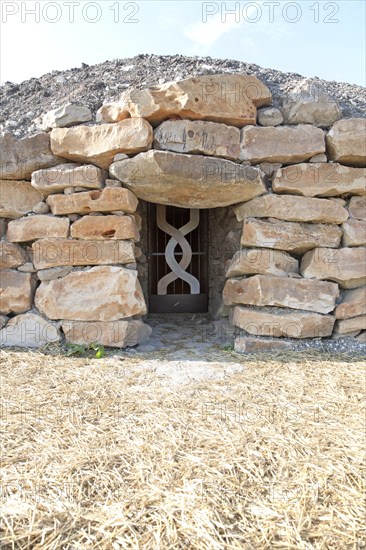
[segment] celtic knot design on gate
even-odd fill
[[[185,271],[191,262],[192,256],[192,250],[190,245],[185,236],[198,227],[199,221],[199,209],[190,209],[190,221],[180,228],[176,228],[169,224],[166,219],[166,205],[157,205],[157,224],[160,229],[171,236],[166,247],[165,254],[166,261],[172,271],[160,279],[158,283],[158,295],[166,295],[168,285],[179,278],[188,283],[190,287],[190,294],[200,294],[200,283],[197,278]],[[178,242],[182,250],[182,257],[179,263],[175,260],[174,252]]]

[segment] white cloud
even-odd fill
[[[192,47],[193,53],[208,54],[210,50],[221,37],[226,34],[232,34],[236,31],[241,31],[241,36],[236,38],[245,46],[254,50],[257,39],[262,42],[264,36],[277,41],[287,35],[291,34],[292,30],[286,28],[282,21],[276,20],[273,24],[270,20],[268,10],[263,4],[264,0],[257,1],[249,5],[242,2],[236,3],[237,7],[235,13],[225,13],[225,8],[213,15],[206,15],[207,22],[202,21],[194,23],[184,29],[183,32],[184,36],[192,42]],[[221,5],[225,6],[225,2]]]
[[[223,22],[220,15],[216,15],[210,20],[205,23],[201,22],[193,24],[184,30],[184,35],[192,41],[196,47],[208,49],[212,47],[214,43],[218,41],[223,34],[227,33],[240,26],[240,23],[236,23],[234,17]]]

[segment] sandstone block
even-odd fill
[[[302,260],[300,269],[302,276],[308,279],[325,279],[337,282],[342,288],[351,289],[366,285],[366,274],[365,270],[366,260],[366,248],[342,248],[338,250],[334,250],[323,248],[317,248],[314,250],[310,251],[305,254]]]
[[[47,281],[52,280],[63,277],[69,274],[72,270],[72,266],[60,266],[56,267],[40,270],[37,273],[38,278],[42,281]]]
[[[284,99],[282,110],[286,124],[310,124],[320,127],[328,127],[340,119],[342,115],[341,110],[337,102],[328,94],[320,83],[311,79],[304,79],[295,86],[288,98]]]
[[[272,107],[264,108],[258,111],[258,123],[262,126],[277,126],[282,124],[284,120],[283,116],[280,110],[276,108]]]
[[[41,215],[48,214],[50,211],[49,206],[44,202],[43,201],[38,203],[33,207],[32,212],[36,214],[43,214]]]
[[[101,190],[78,193],[71,195],[52,195],[48,197],[47,202],[51,209],[53,215],[78,214],[88,214],[92,212],[110,212],[118,209],[128,213],[132,213],[136,210],[138,202],[133,193],[126,189],[118,188],[105,188]]]
[[[24,181],[0,180],[0,217],[13,219],[18,218],[32,211],[35,205],[41,201],[43,197],[38,191],[31,186],[30,182]]]
[[[36,293],[35,303],[40,312],[51,319],[77,320],[84,321],[113,321],[138,315],[145,315],[146,307],[142,291],[137,278],[137,272],[120,267],[112,266],[104,266],[102,267],[95,267],[85,271],[74,272],[60,279],[46,282],[42,282]]]
[[[346,167],[336,163],[309,163],[307,164],[299,164],[295,166],[288,166],[280,169],[276,172],[272,182],[272,188],[275,193],[286,193],[311,197],[317,196],[322,197],[328,197],[342,195],[366,195],[366,170]]]
[[[261,275],[258,275],[243,279],[229,279],[226,283],[223,292],[223,297],[225,305],[231,305],[240,304],[260,306],[271,306],[305,310],[321,313],[329,313],[334,309],[336,300],[339,294],[338,286],[334,283],[308,280],[293,278],[283,278],[279,280],[277,277]]]
[[[50,322],[35,314],[27,313],[26,314],[18,315],[10,320],[5,328],[0,331],[0,345],[7,347],[39,348],[49,343],[54,343],[61,340],[61,335],[56,324]]]
[[[359,246],[366,246],[366,221],[354,219],[350,219],[342,225],[343,235],[342,242],[342,246],[346,247]]]
[[[42,192],[45,196],[54,193],[62,192],[70,188],[73,190],[78,187],[89,189],[98,189],[102,187],[105,179],[103,172],[101,169],[93,165],[87,165],[79,166],[69,162],[50,169],[41,170],[33,172],[31,180],[32,186]]]
[[[260,80],[252,76],[236,74],[219,74],[198,76],[174,82],[169,82],[143,90],[132,89],[125,92],[119,102],[103,106],[98,113],[98,120],[109,122],[115,122],[129,117],[141,117],[153,123],[158,123],[171,117],[177,116],[184,119],[213,121],[239,127],[249,124],[256,124],[257,107],[271,104],[271,94],[269,90]]]
[[[113,161],[115,162],[129,158],[128,155],[127,155],[123,153],[117,153],[114,158]]]
[[[314,338],[331,336],[335,320],[333,316],[329,315],[322,315],[317,313],[299,312],[287,313],[283,312],[258,310],[236,306],[233,313],[232,322],[234,325],[251,334],[257,336],[283,337],[292,338]]]
[[[337,319],[346,319],[362,315],[366,315],[366,287],[361,287],[353,290],[349,290],[345,292],[340,303],[336,306],[335,315]]]
[[[52,216],[42,215],[33,215],[9,222],[7,233],[7,240],[10,242],[25,242],[43,238],[67,238],[69,231],[69,222],[68,218],[56,218]]]
[[[248,337],[236,337],[234,343],[234,349],[236,353],[249,353],[268,352],[272,352],[278,350],[292,350],[293,343],[285,340],[277,340],[262,338],[251,337],[247,336]]]
[[[241,246],[272,248],[301,254],[316,247],[324,247],[337,248],[341,242],[342,231],[340,227],[334,225],[322,224],[310,224],[272,220],[264,221],[253,218],[249,218],[244,221],[241,242]]]
[[[312,163],[327,163],[328,160],[326,154],[322,153],[315,155],[309,159],[309,162]]]
[[[35,283],[30,273],[22,273],[18,271],[10,270],[5,270],[1,272],[0,281],[0,313],[7,315],[10,313],[22,313],[32,308],[32,305]]]
[[[90,109],[86,106],[81,106],[70,103],[68,103],[44,114],[41,118],[40,128],[45,131],[49,131],[53,128],[61,128],[76,125],[84,122],[88,122],[92,120],[92,114]]]
[[[93,343],[97,343],[109,347],[123,348],[144,343],[148,340],[152,331],[151,327],[139,320],[119,320],[106,322],[98,321],[93,322],[71,321],[62,322],[62,327],[67,342],[84,345],[89,345]]]
[[[138,155],[132,159],[125,160],[114,163],[110,169],[110,173],[118,179],[139,198],[160,204],[170,204],[176,206],[190,208],[211,208],[233,204],[253,198],[266,192],[263,173],[257,168],[241,165],[227,160],[197,155],[184,155],[163,151],[150,151]]]
[[[356,339],[361,333],[361,331],[357,330],[353,331],[346,334],[341,334],[335,331],[333,332],[332,339],[336,340],[343,339],[348,339],[350,338],[356,340]]]
[[[46,133],[40,133],[34,136],[18,139],[10,133],[5,133],[0,139],[1,160],[0,161],[0,179],[11,180],[26,180],[30,179],[32,172],[39,169],[51,167],[64,162],[64,159],[54,155],[51,150],[50,145],[50,136]]]
[[[359,332],[362,330],[366,330],[366,315],[363,315],[355,317],[337,321],[335,328],[335,333],[339,335],[344,335],[351,334],[355,332]]]
[[[68,159],[75,161],[94,164],[101,168],[107,169],[113,161],[114,156],[118,153],[134,154],[151,148],[153,137],[153,131],[151,126],[146,120],[140,119],[130,119],[124,120],[116,124],[105,124],[93,126],[79,126],[71,128],[57,128],[51,131],[51,148],[54,153]]]
[[[366,344],[366,331],[362,331],[360,334],[355,337],[356,341],[360,342],[358,343]]]
[[[27,262],[22,265],[18,267],[18,271],[24,272],[27,273],[35,273],[36,271],[32,262]]]
[[[120,264],[134,263],[135,259],[133,242],[127,241],[109,241],[87,240],[83,241],[75,240],[53,239],[44,239],[34,242],[32,246],[33,252],[33,262],[37,270],[45,269],[58,266],[78,266]]]
[[[16,268],[24,264],[27,260],[27,256],[25,251],[18,245],[2,241],[0,241],[0,269],[7,269]]]
[[[345,165],[364,167],[366,166],[366,119],[362,118],[352,118],[348,119],[342,119],[335,123],[326,136],[327,148],[331,159]]]
[[[366,196],[363,197],[359,196],[361,197],[353,196],[355,197],[351,197],[348,209],[350,218],[353,218],[361,220],[366,221]]]
[[[244,161],[250,161],[252,164],[265,161],[284,163],[293,163],[302,162],[309,159],[316,154],[325,152],[325,138],[324,133],[321,129],[306,125],[300,125],[295,127],[286,126],[272,127],[262,127],[250,126],[244,127],[241,131],[241,150],[240,159]]]
[[[247,218],[253,217],[260,218],[266,218],[270,217],[286,221],[313,222],[341,224],[348,219],[348,213],[346,209],[340,205],[326,199],[322,199],[282,195],[267,194],[240,205],[235,208],[235,213],[238,221],[242,221]]]
[[[235,159],[239,158],[240,150],[240,132],[238,128],[217,123],[202,121],[177,120],[175,121],[164,121],[154,132],[154,148],[180,153],[199,154],[222,157],[230,159]]]
[[[111,215],[109,216],[85,216],[72,224],[71,229],[71,236],[76,239],[99,240],[126,240],[131,239],[135,241],[139,241],[139,232],[135,220],[132,216],[119,216]]]
[[[298,261],[285,252],[268,249],[244,249],[235,253],[232,259],[228,263],[226,270],[226,276],[227,278],[245,275],[253,275],[258,274],[271,275],[285,277],[291,274],[299,272],[299,268]]]

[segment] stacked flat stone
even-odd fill
[[[197,77],[144,90],[128,90],[117,103],[102,106],[95,122],[82,125],[80,114],[72,120],[73,109],[67,108],[67,128],[63,118],[52,117],[51,131],[19,140],[7,133],[1,138],[0,195],[0,343],[7,346],[39,347],[65,337],[68,342],[84,344],[95,342],[114,347],[126,347],[146,341],[152,331],[142,320],[147,310],[136,264],[143,255],[138,246],[139,232],[147,223],[137,215],[138,200],[189,208],[211,208],[235,206],[235,215],[243,230],[232,259],[225,265],[227,281],[220,290],[232,323],[241,330],[235,344],[238,351],[285,344],[283,338],[335,338],[352,337],[364,342],[366,331],[366,172],[366,119],[342,119],[338,105],[321,89],[315,99],[306,81],[280,110],[271,107],[271,95],[267,87],[255,77],[229,74]]]

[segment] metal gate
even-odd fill
[[[208,229],[207,210],[181,208],[150,203],[148,213],[148,226],[149,292],[150,312],[207,312],[208,307],[207,268]]]

